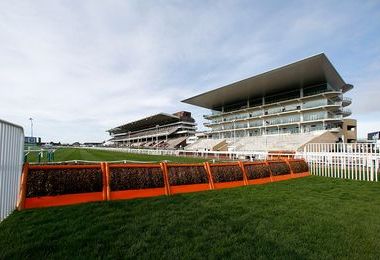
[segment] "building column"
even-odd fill
[[[233,136],[234,140],[233,138],[235,144],[236,140],[236,132],[235,121],[233,121],[233,130],[234,138]]]
[[[263,125],[264,127],[262,129],[262,135],[265,135],[266,133],[266,128],[267,124],[266,126],[266,121],[267,120],[263,119]]]

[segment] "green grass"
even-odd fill
[[[43,259],[48,258],[154,258],[176,259],[181,258],[269,258],[324,259],[342,258],[349,259],[380,259],[380,183],[375,183],[333,179],[314,176],[264,185],[155,198],[86,204],[82,205],[31,210],[14,213],[0,225],[0,258],[6,259],[25,258]]]
[[[200,158],[185,157],[167,156],[154,155],[136,154],[129,153],[109,151],[88,149],[70,148],[60,148],[55,151],[54,161],[82,160],[95,161],[115,161],[119,160],[142,161],[146,162],[151,161],[156,162],[166,160],[172,162],[190,163],[195,162],[203,162],[207,160]],[[28,162],[38,162],[37,153],[30,153],[28,156]],[[41,161],[46,162],[47,160],[46,155]]]

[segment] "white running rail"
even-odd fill
[[[0,222],[12,213],[16,206],[19,189],[21,172],[22,172],[24,143],[24,135],[23,128],[17,125],[4,121],[0,119]]]
[[[306,145],[303,151],[299,151],[294,154],[282,154],[285,156],[299,158],[304,158],[309,164],[311,174],[320,176],[349,179],[357,180],[378,181],[380,172],[380,147],[375,144],[371,144],[323,143],[313,143]],[[98,147],[91,148],[92,149],[106,150],[141,154],[156,155],[161,155],[184,156],[210,158],[232,160],[242,159],[257,160],[271,159],[271,154],[264,151],[199,151],[177,150],[162,150],[144,149],[122,148]]]
[[[309,144],[305,146],[303,156],[309,164],[311,174],[321,176],[347,179],[371,181],[378,181],[380,164],[380,148],[378,144],[370,143],[371,144],[358,143],[352,144],[342,143],[324,144],[318,143],[320,144]]]
[[[218,159],[236,160],[239,159],[262,160],[268,159],[268,152],[264,151],[200,151],[178,150],[169,150],[147,149],[128,148],[124,148],[118,147],[119,148],[107,147],[87,147],[83,149],[107,150],[106,151],[124,152],[137,154],[158,155],[180,156],[187,157],[196,157]],[[283,156],[302,158],[303,153],[290,153],[288,154],[283,154]]]

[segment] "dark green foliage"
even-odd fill
[[[136,189],[155,188],[164,187],[164,181],[162,172],[161,168],[110,168],[110,175],[111,179],[110,186],[112,191]]]
[[[204,167],[203,166],[181,167],[175,167],[171,166],[173,167],[169,167],[168,176],[170,185],[182,185],[193,184],[208,183],[208,179],[207,174]]]
[[[291,168],[294,174],[295,173],[300,173],[307,172],[309,170],[308,165],[305,161],[301,160],[303,161],[290,161],[289,163]]]
[[[26,197],[30,198],[31,197],[45,196],[69,194],[96,192],[102,191],[102,173],[100,168],[98,169],[65,169],[43,170],[29,170],[27,178],[27,190]]]
[[[379,243],[380,239],[380,183],[337,179],[312,176],[303,178],[267,184],[204,192],[133,200],[91,203],[72,206],[27,210],[14,213],[0,224],[0,259],[249,259],[380,259]]]
[[[214,182],[217,183],[222,182],[241,181],[243,180],[243,174],[239,166],[212,166],[211,169],[212,174]]]
[[[289,166],[284,162],[269,162],[270,168],[272,172],[272,176],[283,175],[292,173],[290,171],[290,170]]]
[[[248,180],[256,179],[261,178],[270,177],[270,173],[269,166],[268,166],[264,164],[259,164],[255,165],[248,165],[245,167],[247,175]]]

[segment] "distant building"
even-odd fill
[[[37,145],[41,144],[41,138],[39,137],[31,137],[25,136],[24,139],[24,143],[29,145],[33,145],[33,144]]]
[[[226,140],[227,144],[223,147],[215,141],[201,141],[225,149],[229,146],[236,150],[256,149],[261,143],[274,144],[273,149],[280,149],[279,142],[283,142],[284,149],[297,148],[323,134],[325,135],[318,142],[356,142],[356,120],[346,118],[352,114],[348,108],[353,101],[344,95],[354,87],[345,82],[328,59],[325,54],[319,54],[291,64],[203,93],[187,99],[182,102],[210,109],[211,113],[203,117],[210,121],[204,124],[209,127],[213,140]],[[275,135],[291,135],[283,140],[278,137],[270,138]],[[288,140],[289,145],[285,146]]]
[[[126,146],[144,148],[154,148],[167,149],[180,148],[186,146],[186,138],[195,134],[196,127],[195,120],[191,117],[191,113],[186,111],[182,111],[173,114],[161,113],[147,117],[115,127],[106,131],[112,136],[107,142],[111,142],[118,146]]]
[[[86,146],[94,147],[101,146],[105,143],[103,142],[84,142],[83,145]]]
[[[380,140],[380,131],[375,132],[369,133],[368,132],[367,139],[372,141],[376,141]]]

